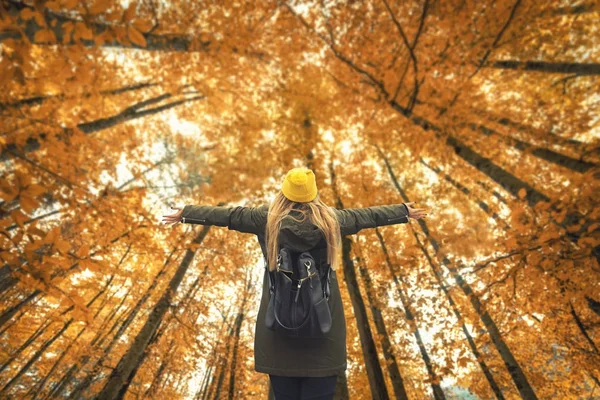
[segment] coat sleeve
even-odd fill
[[[337,215],[340,226],[341,235],[344,236],[358,233],[362,229],[395,224],[408,223],[408,207],[403,203],[399,204],[385,205],[361,208],[334,209]]]
[[[226,227],[230,230],[234,230],[246,233],[252,233],[257,234],[265,231],[268,208],[267,204],[257,207],[231,206],[191,205],[185,205],[182,212],[182,223],[210,225]]]

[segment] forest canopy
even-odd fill
[[[268,377],[253,370],[253,341],[264,266],[256,237],[221,227],[159,223],[160,216],[186,204],[261,206],[275,198],[286,170],[301,166],[314,170],[321,199],[334,208],[356,208],[413,201],[431,211],[425,220],[364,230],[343,240],[343,266],[338,273],[347,324],[348,370],[338,381],[335,399],[435,399],[466,398],[587,399],[600,397],[600,95],[600,3],[594,1],[456,0],[307,1],[1,0],[0,5],[0,198],[0,294],[0,398],[199,399],[268,397]]]

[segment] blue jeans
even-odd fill
[[[332,400],[334,395],[337,379],[337,375],[325,377],[290,377],[273,375],[269,374],[270,381],[274,392],[275,400]]]

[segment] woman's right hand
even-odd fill
[[[425,209],[418,208],[414,208],[411,206],[415,204],[415,202],[410,202],[406,203],[403,203],[406,205],[409,212],[408,217],[417,220],[426,216],[427,214]]]

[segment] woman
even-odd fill
[[[226,207],[203,205],[187,205],[175,214],[164,216],[164,222],[225,226],[232,230],[255,234],[261,247],[266,264],[263,280],[262,296],[255,329],[254,350],[255,371],[269,374],[276,399],[333,399],[337,376],[346,370],[346,326],[336,272],[340,262],[341,237],[357,233],[362,229],[408,222],[409,218],[419,219],[425,216],[425,210],[412,208],[413,202],[370,207],[339,210],[326,205],[320,200],[313,171],[305,168],[293,168],[285,175],[280,192],[271,204],[258,207]],[[318,269],[331,268],[329,304],[332,318],[332,328],[321,340],[286,336],[266,328],[265,315],[269,300],[269,272],[275,269],[279,246],[285,246],[296,252],[310,251],[319,263]]]

